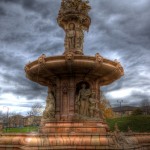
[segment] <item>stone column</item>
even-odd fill
[[[57,79],[56,84],[57,82],[56,89],[56,115],[55,116],[56,120],[58,120],[59,122],[60,118],[60,114],[61,104],[60,106],[61,100],[60,102],[61,98],[61,84],[60,79]]]
[[[75,81],[73,77],[70,77],[69,93],[69,114],[68,119],[71,120],[72,120],[75,112],[75,92],[76,90],[75,85]]]
[[[68,86],[69,85],[67,80],[62,80],[61,87],[61,119],[62,121],[66,121],[68,117],[68,112],[69,112],[68,110],[69,106],[68,108],[69,102],[68,103],[69,99],[69,95]]]

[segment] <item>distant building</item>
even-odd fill
[[[135,109],[139,108],[140,107],[126,106],[122,106],[121,108],[119,107],[115,107],[113,108],[114,116],[115,118],[123,116],[130,116]]]
[[[23,125],[23,116],[21,115],[15,115],[8,118],[8,127],[13,127],[11,128],[18,127],[22,127]]]

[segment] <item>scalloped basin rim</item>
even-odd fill
[[[45,60],[46,62],[51,60],[51,61],[55,62],[53,61],[63,60],[64,61],[65,60],[65,56],[64,55],[60,56],[62,55],[58,56],[60,55],[56,56],[50,56],[45,58]],[[75,60],[86,60],[90,61],[91,60],[95,61],[95,57],[93,56],[87,56],[83,55],[85,56],[79,56],[81,55],[77,56],[79,55],[76,56],[75,54],[74,59]],[[104,58],[103,59],[103,63],[110,64],[108,65],[116,66],[118,63],[108,59]],[[27,66],[30,67],[38,64],[38,59],[28,64]]]

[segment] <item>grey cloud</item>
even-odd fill
[[[58,12],[54,10],[59,9],[60,4],[60,0],[58,1],[54,0],[48,1],[50,0],[44,1],[45,2],[39,0],[35,1],[32,1],[32,2],[29,0],[24,0],[23,3],[23,7],[30,10],[34,11],[41,14],[43,16],[41,17],[47,18],[49,15],[49,17],[51,16],[52,18],[56,17],[56,16]]]
[[[22,69],[22,64],[19,62],[25,62],[22,60],[24,59],[18,56],[15,56],[15,54],[12,58],[10,55],[12,53],[8,54],[10,53],[0,52],[0,64],[1,68],[4,68],[2,69],[6,68],[6,70],[9,69],[7,70],[11,69],[18,70]]]
[[[3,38],[2,41],[6,42],[7,43],[17,43],[18,42],[23,43],[29,40],[34,40],[35,39],[31,34],[27,33],[19,33],[13,32]]]
[[[2,90],[3,93],[12,93],[17,96],[26,97],[27,99],[28,100],[41,99],[42,102],[43,100],[46,96],[46,94],[47,88],[36,84],[37,83],[34,83],[25,78],[25,75],[22,71],[21,74],[17,74],[17,73],[16,71],[15,75],[6,73],[2,75],[3,79],[3,82],[4,80],[5,84],[11,85],[11,87],[6,87],[8,88],[3,87]]]
[[[0,6],[0,16],[5,16],[6,14],[4,8]]]
[[[94,55],[98,52],[108,59],[115,59],[118,57],[125,70],[125,76],[119,80],[108,86],[102,87],[102,89],[106,94],[112,91],[115,91],[126,88],[135,88],[146,92],[133,92],[129,97],[125,97],[123,100],[130,104],[138,104],[142,98],[148,98],[150,87],[150,77],[148,76],[150,68],[149,63],[150,65],[150,25],[149,16],[150,12],[149,8],[150,4],[150,0],[128,0],[124,1],[116,0],[91,0],[90,3],[92,7],[90,14],[92,19],[92,23],[88,34],[86,34],[84,46],[85,48],[84,53],[88,55]],[[24,71],[24,67],[27,62],[37,59],[44,52],[47,56],[59,53],[63,53],[64,47],[64,31],[58,27],[56,20],[61,0],[0,0],[0,30],[1,34],[0,41],[0,63],[1,69],[6,70],[0,73],[0,77],[2,80],[4,85],[8,83],[16,85],[16,87],[4,88],[0,86],[1,94],[8,92],[24,97],[30,100],[40,98],[41,100],[45,100],[47,88],[41,86],[26,79]],[[111,103],[116,105],[116,100],[110,98]],[[19,11],[15,10],[13,6],[17,6]],[[5,44],[5,48],[1,47]]]

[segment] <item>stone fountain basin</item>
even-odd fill
[[[49,57],[43,56],[39,57],[38,60],[32,62],[27,64],[25,68],[27,78],[28,78],[33,81],[45,86],[48,86],[50,80],[54,80],[54,78],[60,78],[63,76],[79,76],[83,78],[93,78],[96,80],[98,79],[101,86],[106,85],[107,85],[118,79],[122,76],[124,75],[124,71],[122,67],[119,62],[115,61],[112,61],[104,58],[98,54],[97,53],[95,57],[89,56],[75,55],[70,54],[66,55],[58,56],[53,56]]]

